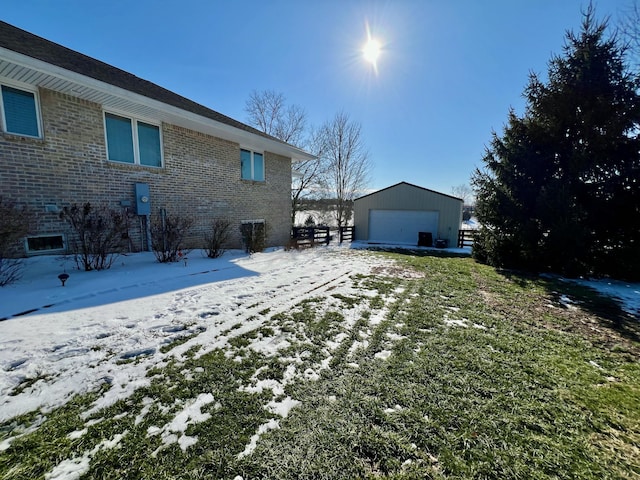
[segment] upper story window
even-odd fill
[[[105,112],[105,126],[108,160],[118,162],[155,167],[162,167],[162,156],[160,127],[142,121]]]
[[[263,182],[265,181],[264,161],[263,154],[243,149],[241,149],[241,178],[245,180],[251,180]]]
[[[30,91],[6,85],[1,85],[0,106],[0,110],[2,114],[2,126],[5,132],[20,135],[34,137],[41,137],[37,96],[35,91]]]

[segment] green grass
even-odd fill
[[[185,358],[149,372],[150,385],[137,390],[134,395],[84,419],[83,415],[102,391],[76,397],[60,409],[41,415],[37,411],[0,425],[0,441],[18,436],[0,455],[0,479],[42,478],[62,461],[93,452],[84,478],[188,478],[351,479],[356,478],[433,479],[599,479],[640,477],[640,353],[636,325],[616,305],[585,288],[550,279],[496,271],[466,258],[408,255],[399,252],[374,254],[397,262],[396,274],[407,269],[422,275],[384,274],[354,277],[355,290],[349,294],[332,293],[302,302],[286,313],[261,312],[265,321],[253,331],[231,337],[228,347],[204,353],[194,348]],[[208,420],[190,425],[184,433],[199,440],[184,451],[175,442],[164,446],[161,435],[148,435],[151,427],[163,428],[191,401],[204,392],[215,399],[200,410],[211,415]],[[239,456],[259,427],[274,419],[280,427],[263,432],[252,454]],[[251,348],[257,341],[286,338],[276,357]],[[266,407],[289,397],[300,402],[283,418]],[[565,309],[556,299],[565,293],[578,302],[578,309]],[[116,448],[95,448],[119,434],[123,437]],[[264,381],[277,382],[281,389],[257,388]],[[83,435],[69,435],[87,429]]]

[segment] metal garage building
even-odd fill
[[[458,232],[461,224],[463,201],[458,198],[404,182],[397,184],[372,193],[354,200],[354,213],[355,239],[375,243],[385,243],[411,245],[418,245],[420,231],[432,235],[420,235],[423,241],[430,237],[435,244],[436,239],[446,240],[449,247],[456,247]]]

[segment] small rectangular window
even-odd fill
[[[34,137],[40,137],[40,133],[38,117],[38,112],[35,93],[3,85],[2,84],[1,91],[2,109],[5,131],[9,133]]]
[[[63,234],[55,234],[53,235],[43,235],[28,237],[25,240],[27,254],[45,254],[65,251],[66,247]]]
[[[265,182],[265,170],[263,154],[243,149],[241,149],[241,178],[245,180],[252,180],[261,182]]]
[[[162,167],[162,156],[160,127],[134,119],[105,112],[105,127],[108,159],[111,161],[155,167]]]

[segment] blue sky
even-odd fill
[[[289,102],[306,108],[310,123],[318,126],[342,110],[362,126],[363,139],[374,166],[369,187],[375,189],[405,181],[450,194],[452,186],[469,183],[470,174],[478,167],[493,130],[501,131],[511,106],[521,113],[524,108],[522,94],[530,72],[544,74],[552,54],[561,54],[567,29],[578,30],[588,0],[269,0],[97,1],[4,0],[0,15],[4,21],[135,74],[236,119],[246,122],[245,102],[253,90],[272,90],[283,93]],[[613,25],[632,0],[600,0],[595,2],[597,17],[610,16]],[[361,51],[368,31],[384,45],[375,71],[362,57]]]

